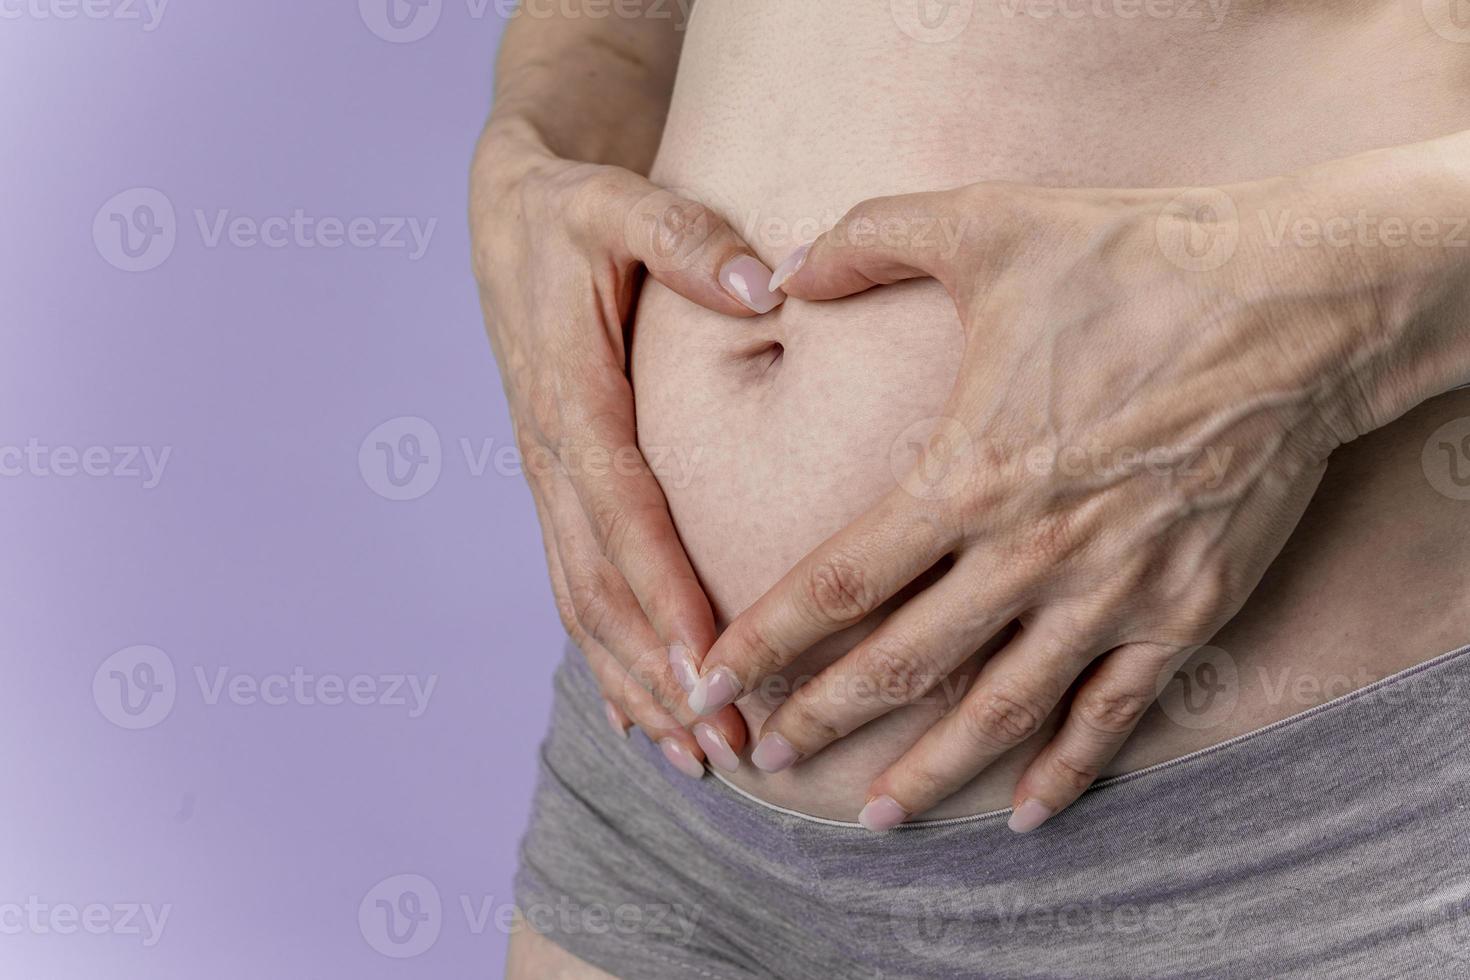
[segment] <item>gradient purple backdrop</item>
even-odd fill
[[[528,491],[502,449],[512,444],[468,268],[466,170],[485,111],[505,4],[478,0],[6,0],[0,5],[0,976],[41,980],[500,977],[514,852],[525,815],[560,640]],[[405,873],[431,881],[443,905],[406,942],[395,942],[376,899],[387,897],[408,937]],[[435,680],[422,713],[395,677]],[[297,667],[325,688],[290,687]]]

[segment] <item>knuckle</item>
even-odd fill
[[[948,781],[927,763],[913,762],[900,762],[894,769],[895,778],[891,779],[894,784],[903,786],[901,801],[912,807],[923,802],[940,800],[950,795]]]
[[[686,695],[672,676],[668,669],[653,669],[653,665],[648,665],[647,669],[640,671],[634,675],[634,680],[643,685],[648,697],[664,712],[674,716],[686,709]]]
[[[700,250],[722,224],[715,212],[704,204],[670,195],[649,219],[651,238],[647,245],[654,257],[665,260],[687,258]]]
[[[860,565],[844,557],[833,556],[812,564],[805,583],[805,596],[810,611],[821,626],[846,627],[859,622],[876,604],[869,578]]]
[[[584,164],[571,168],[565,175],[565,185],[559,189],[561,200],[574,220],[581,224],[592,224],[616,199],[615,178],[611,168],[593,164]]]
[[[608,498],[594,500],[592,507],[592,522],[600,546],[606,555],[616,555],[624,553],[633,535],[636,524],[635,516],[628,506],[617,500]]]
[[[985,690],[976,693],[967,703],[959,715],[968,733],[974,740],[983,744],[1014,745],[1024,741],[1040,729],[1045,714],[1037,706],[1034,698],[1003,690]]]
[[[561,400],[556,379],[541,372],[531,385],[524,402],[529,427],[540,433],[555,433],[561,429]]]
[[[840,220],[839,227],[844,231],[856,234],[860,239],[864,233],[870,234],[876,231],[880,224],[896,214],[899,204],[899,197],[874,197],[862,201],[853,206]],[[850,236],[844,240],[852,240]]]
[[[1101,770],[1100,764],[1081,760],[1062,752],[1058,752],[1052,757],[1049,768],[1056,779],[1074,793],[1079,794],[1088,788],[1097,778]]]
[[[569,583],[568,587],[570,603],[575,621],[586,634],[602,643],[610,633],[610,623],[616,613],[607,583],[601,576],[594,575]]]
[[[908,704],[924,696],[939,681],[939,674],[931,665],[927,657],[901,641],[889,639],[875,645],[868,653],[865,673],[873,677],[879,685],[878,695],[887,703]]]
[[[1071,558],[1081,545],[1069,516],[1064,511],[1041,515],[1026,527],[1022,546],[1027,554],[1048,568],[1057,565]]]
[[[731,665],[738,675],[744,669],[747,677],[764,677],[780,670],[786,665],[786,660],[782,655],[783,648],[767,632],[767,628],[755,620],[739,625],[734,647],[738,652],[739,666]]]
[[[1125,735],[1135,727],[1150,702],[1148,698],[1137,692],[1119,688],[1103,688],[1082,692],[1073,709],[1082,723],[1091,729],[1109,735]]]
[[[827,704],[815,690],[811,683],[799,688],[787,702],[785,706],[789,720],[783,720],[782,731],[789,733],[797,748],[809,752],[813,747],[828,744],[842,737],[845,733],[827,715]]]

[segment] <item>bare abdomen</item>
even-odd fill
[[[1165,21],[1044,21],[983,11],[956,42],[926,45],[902,33],[885,3],[844,0],[700,0],[654,178],[718,207],[770,266],[863,198],[996,179],[1078,186],[1160,186],[1217,183],[1279,173],[1368,148],[1423,139],[1470,126],[1465,92],[1450,87],[1466,54],[1412,17],[1420,4],[1389,4],[1357,21],[1301,16],[1267,24],[1227,23],[1211,32]],[[641,441],[655,458],[677,526],[723,622],[742,610],[810,549],[893,487],[907,429],[938,413],[952,385],[963,337],[944,290],[925,281],[828,304],[789,303],[768,317],[740,322],[704,312],[652,282],[644,291],[634,332],[633,364]],[[1470,392],[1438,399],[1339,453],[1302,525],[1245,609],[1214,641],[1235,670],[1229,710],[1200,723],[1155,710],[1113,769],[1120,772],[1184,754],[1299,711],[1470,640],[1470,503],[1445,494],[1426,476],[1422,449],[1439,425],[1470,413]],[[785,774],[765,777],[746,764],[736,782],[775,803],[823,816],[854,819],[868,784],[933,719],[934,705],[898,711]],[[946,815],[1006,806],[1017,769],[1036,748],[1027,745],[936,812]],[[861,629],[796,664],[792,677],[810,673],[854,643]],[[771,706],[746,701],[747,716],[757,727]]]

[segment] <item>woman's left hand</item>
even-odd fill
[[[782,287],[791,298],[826,301],[904,279],[933,276],[947,288],[958,308],[966,342],[957,385],[905,478],[862,517],[817,548],[730,625],[706,658],[690,705],[706,713],[732,701],[823,638],[854,625],[943,559],[953,566],[890,614],[864,641],[792,694],[765,724],[757,763],[781,769],[896,707],[925,695],[1010,624],[1021,627],[983,666],[956,704],[872,785],[860,819],[871,829],[886,829],[935,805],[1034,733],[1071,692],[1061,727],[1018,782],[1012,829],[1028,831],[1076,800],[1118,751],[1175,667],[1240,609],[1304,512],[1334,448],[1377,425],[1354,373],[1376,336],[1378,309],[1346,249],[1288,247],[1270,233],[1274,221],[1309,212],[1300,181],[1283,179],[1194,191],[1057,190],[998,184],[867,201],[782,268],[798,267]]]

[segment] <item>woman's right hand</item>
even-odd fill
[[[537,509],[556,604],[564,626],[586,656],[607,702],[610,722],[624,734],[630,721],[659,743],[671,762],[691,776],[703,775],[702,758],[731,769],[748,736],[734,706],[704,720],[688,712],[685,695],[698,663],[715,639],[712,611],[675,530],[661,489],[638,444],[627,364],[627,326],[643,268],[667,287],[706,308],[740,318],[770,311],[783,297],[768,290],[770,273],[729,226],[708,208],[662,189],[627,169],[557,159],[531,135],[491,123],[476,154],[472,172],[471,219],[475,268],[487,330],[501,372],[517,442]]]

